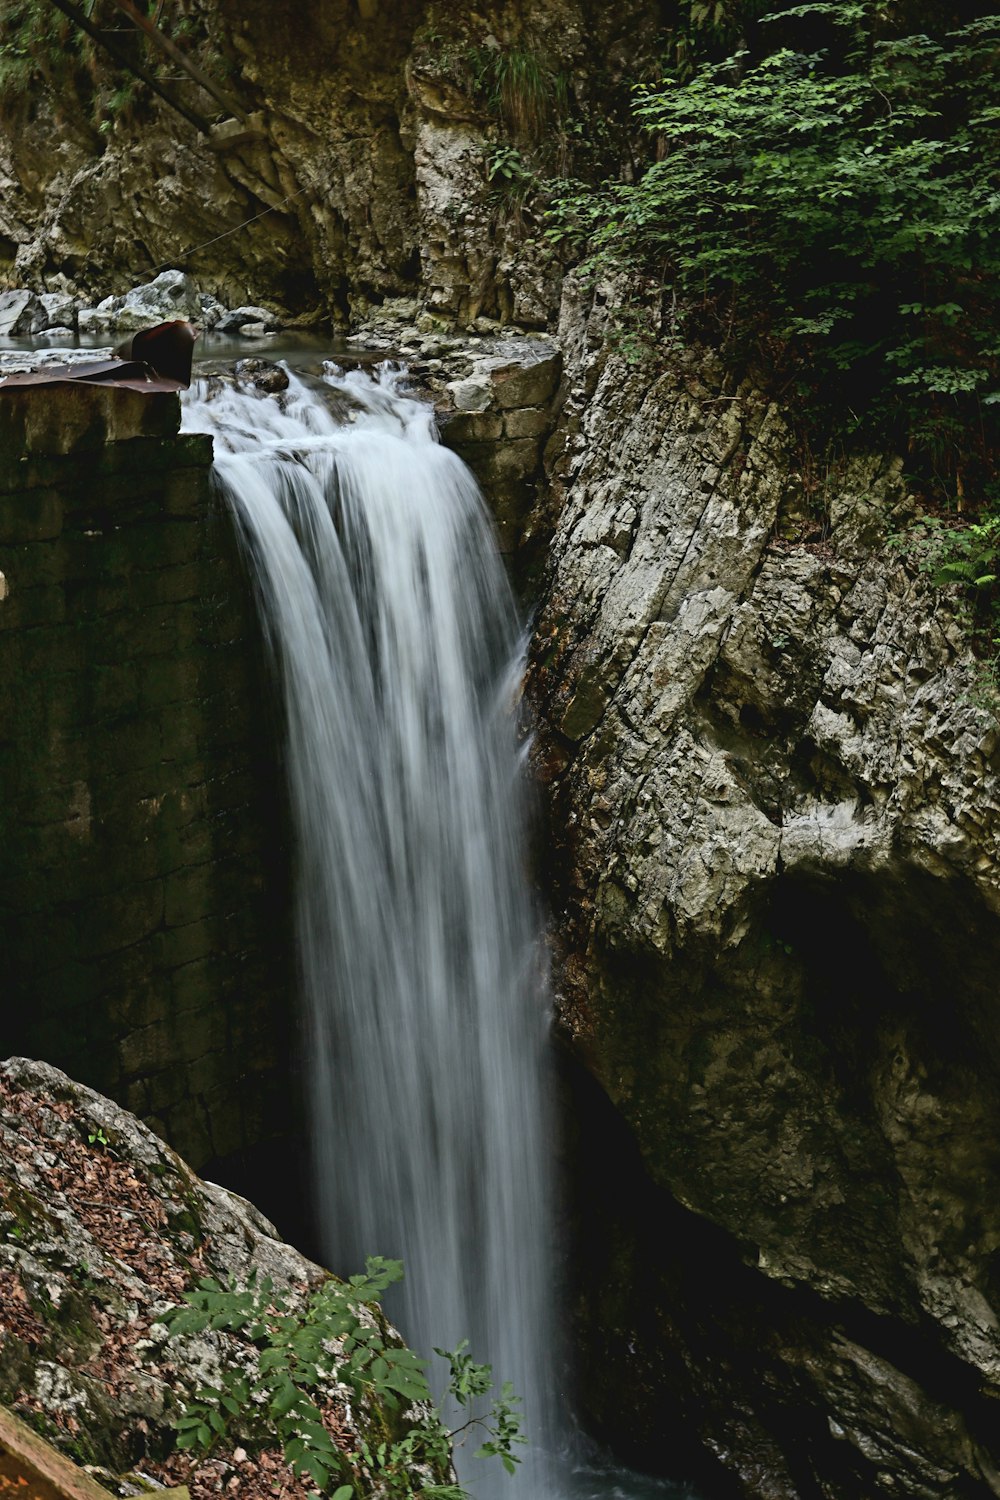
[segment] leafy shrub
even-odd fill
[[[391,1338],[376,1304],[387,1288],[402,1277],[402,1262],[375,1257],[368,1260],[365,1274],[352,1276],[346,1284],[330,1278],[313,1291],[301,1309],[290,1310],[287,1295],[275,1289],[271,1278],[252,1275],[246,1289],[205,1279],[162,1317],[171,1337],[211,1330],[229,1333],[256,1349],[255,1373],[235,1362],[223,1370],[220,1386],[203,1385],[185,1405],[177,1422],[178,1446],[204,1456],[220,1441],[238,1433],[265,1444],[278,1437],[294,1473],[309,1476],[319,1493],[331,1493],[334,1500],[351,1500],[358,1468],[366,1468],[390,1496],[405,1500],[466,1500],[461,1486],[428,1478],[449,1474],[454,1438],[432,1398],[420,1357]],[[473,1363],[463,1344],[455,1352],[435,1351],[449,1363],[450,1375],[446,1396],[468,1415],[459,1431],[479,1427],[485,1436],[476,1457],[497,1457],[513,1473],[521,1438],[513,1389],[506,1383],[486,1414],[471,1410],[473,1403],[491,1393],[491,1368]],[[348,1386],[357,1397],[373,1397],[384,1410],[397,1411],[402,1403],[411,1408],[409,1430],[401,1437],[362,1438],[358,1452],[346,1458],[327,1429],[319,1402],[332,1381]]]
[[[1000,16],[982,17],[938,39],[922,34],[882,38],[876,33],[875,7],[859,3],[810,3],[765,18],[787,34],[798,26],[810,35],[810,50],[784,45],[752,64],[745,53],[699,67],[686,84],[673,80],[636,89],[635,111],[658,156],[634,182],[605,183],[596,193],[579,183],[560,193],[549,228],[550,238],[575,241],[598,258],[639,268],[677,286],[687,303],[689,323],[744,358],[758,356],[807,401],[833,399],[849,410],[859,428],[894,426],[952,483],[968,441],[983,461],[996,444],[994,403],[1000,402],[1000,333],[997,322],[1000,245]]]
[[[991,590],[1000,576],[1000,515],[985,515],[980,521],[958,526],[944,518],[933,516],[921,517],[903,536],[894,539],[895,545],[902,546],[916,558],[919,569],[936,588],[957,584],[975,590]]]

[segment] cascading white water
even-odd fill
[[[389,1307],[410,1342],[424,1352],[469,1338],[473,1353],[521,1392],[530,1444],[515,1482],[483,1465],[462,1466],[476,1493],[539,1500],[553,1492],[545,1455],[552,1444],[556,1360],[550,1282],[548,1127],[542,1076],[546,1018],[534,922],[524,869],[523,758],[515,721],[522,652],[513,604],[476,482],[458,458],[435,442],[430,409],[400,393],[397,376],[329,376],[326,383],[352,402],[350,421],[335,421],[323,399],[295,378],[280,401],[230,386],[196,388],[186,405],[185,428],[214,433],[217,473],[244,533],[284,694],[288,734],[287,765],[297,840],[297,908],[318,1192],[327,1259],[340,1271],[359,1269],[368,1253],[399,1256],[407,1268],[402,1300]]]

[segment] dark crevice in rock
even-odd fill
[[[863,1405],[857,1433],[844,1432],[858,1370],[884,1382],[912,1423],[912,1459],[931,1487],[919,1489],[905,1470],[896,1476],[900,1494],[944,1494],[961,1500],[984,1500],[994,1492],[989,1483],[942,1457],[950,1444],[987,1468],[995,1436],[995,1404],[974,1372],[942,1348],[929,1319],[910,1328],[847,1300],[826,1300],[804,1286],[786,1287],[753,1269],[756,1247],[739,1241],[684,1207],[649,1178],[627,1126],[594,1083],[568,1058],[564,1063],[564,1087],[576,1126],[569,1149],[573,1169],[571,1299],[581,1352],[580,1402],[595,1431],[627,1461],[643,1469],[686,1473],[716,1498],[740,1495],[808,1500],[880,1490],[876,1469],[892,1471],[891,1441],[877,1421],[865,1432]],[[717,1471],[712,1455],[719,1455],[727,1471]]]

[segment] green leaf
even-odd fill
[[[299,1471],[307,1473],[321,1490],[325,1489],[329,1480],[328,1470],[316,1455],[307,1451],[303,1455],[298,1464]]]
[[[283,1417],[289,1413],[298,1401],[300,1392],[288,1377],[284,1376],[281,1381],[271,1399],[270,1407],[272,1414],[276,1417]]]

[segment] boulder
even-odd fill
[[[226,314],[226,308],[217,298],[210,294],[202,293],[199,298],[200,306],[199,322],[202,329],[207,332],[215,329],[220,321]]]
[[[147,1488],[190,1482],[193,1495],[225,1490],[257,1498],[275,1492],[304,1498],[308,1488],[292,1475],[277,1444],[250,1432],[243,1445],[221,1437],[208,1456],[194,1463],[176,1449],[175,1421],[186,1398],[236,1364],[253,1380],[256,1346],[229,1333],[209,1331],[169,1334],[158,1316],[181,1301],[203,1276],[245,1288],[253,1273],[269,1277],[295,1308],[328,1274],[281,1240],[273,1226],[246,1200],[198,1178],[177,1155],[129,1112],[44,1063],[15,1058],[0,1067],[0,1400],[68,1456],[109,1478],[141,1472]],[[385,1411],[330,1378],[324,1384],[319,1404],[346,1453],[357,1449],[360,1437],[385,1432]],[[370,1493],[370,1481],[356,1474],[358,1495]]]
[[[234,367],[234,373],[239,384],[252,386],[264,393],[272,394],[286,390],[289,385],[289,376],[281,366],[268,361],[254,358],[249,358],[237,361]]]
[[[41,299],[29,289],[23,288],[0,294],[0,337],[19,337],[30,336],[44,329],[48,322],[47,312]]]
[[[193,278],[177,269],[163,272],[150,283],[136,287],[129,291],[115,317],[114,330],[121,332],[134,332],[168,320],[181,319],[197,323],[202,311],[200,292]]]
[[[77,299],[64,292],[42,293],[39,299],[45,311],[46,317],[46,330],[67,328],[72,331],[76,324],[78,305]]]
[[[77,323],[80,334],[113,332],[118,328],[117,316],[124,304],[124,297],[111,295],[105,298],[93,308],[80,308],[77,315]]]
[[[276,315],[261,307],[255,306],[242,306],[223,314],[215,326],[215,332],[232,334],[243,331],[244,325],[260,325],[262,331],[278,330],[281,326],[281,320]]]

